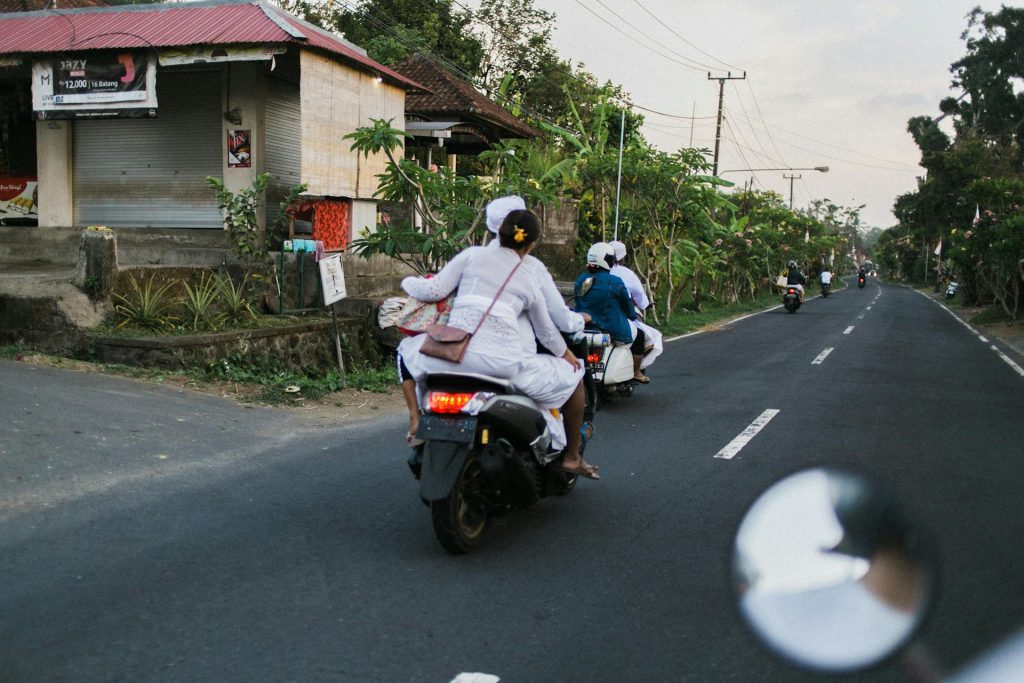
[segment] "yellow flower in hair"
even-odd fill
[[[516,226],[514,236],[514,241],[518,243],[525,241],[526,237],[525,231],[522,227]]]

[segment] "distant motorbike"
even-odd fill
[[[506,380],[475,373],[427,374],[423,383],[421,404],[422,412],[416,436],[425,441],[410,457],[409,467],[420,482],[419,491],[421,499],[431,510],[433,528],[441,545],[452,554],[464,554],[478,546],[492,517],[532,505],[545,496],[568,493],[575,486],[576,476],[559,469],[562,452],[552,448],[551,432],[543,410],[530,398],[520,393]]]
[[[784,307],[790,314],[795,313],[801,304],[799,290],[794,286],[790,285],[785,288],[782,301]]]
[[[821,285],[821,294],[823,298],[827,297],[830,293],[830,283],[822,282]]]
[[[954,282],[950,282],[947,286],[945,293],[945,297],[947,300],[952,299],[955,295],[958,289],[958,283]]]
[[[859,273],[858,278],[858,287],[862,289],[865,285],[866,279],[864,275]]]

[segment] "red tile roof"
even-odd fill
[[[226,0],[217,2],[194,2],[138,5],[38,12],[0,13],[0,54],[40,54],[86,50],[199,45],[258,44],[262,45],[288,43],[316,48],[339,56],[404,87],[420,88],[416,82],[376,62],[350,43],[261,0]]]
[[[405,108],[406,114],[418,114],[426,116],[448,116],[457,115],[461,117],[481,120],[504,129],[500,137],[534,138],[542,136],[541,132],[526,123],[476,90],[474,86],[418,52],[403,61],[391,65],[392,68],[426,87],[429,92],[423,91],[407,94]]]

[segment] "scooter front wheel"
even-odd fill
[[[473,453],[467,459],[449,495],[445,498],[431,503],[432,521],[435,534],[442,546],[452,554],[465,554],[480,545],[489,520],[489,514],[485,491],[486,481],[477,456]]]

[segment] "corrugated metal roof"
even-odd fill
[[[321,49],[353,61],[391,81],[418,88],[422,87],[410,79],[378,63],[347,42],[272,5],[256,0],[229,0],[225,2],[192,2],[0,14],[0,54],[39,54],[108,49],[176,47],[191,45],[259,44],[292,43]]]

